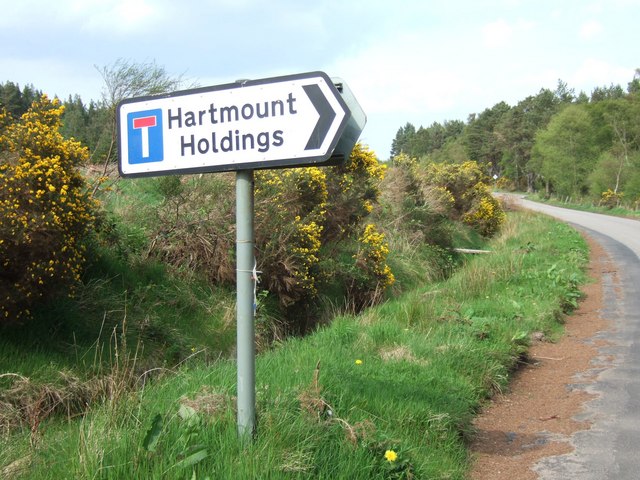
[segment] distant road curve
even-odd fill
[[[571,441],[576,450],[570,454],[550,457],[541,460],[535,468],[540,480],[627,480],[640,478],[640,239],[640,221],[561,208],[532,202],[520,197],[510,196],[524,208],[544,213],[569,223],[582,230],[602,245],[616,265],[619,283],[614,285],[612,276],[604,279],[604,300],[603,317],[609,320],[612,327],[607,331],[599,333],[594,340],[604,340],[608,343],[598,349],[601,359],[611,359],[604,367],[600,364],[595,367],[596,381],[579,387],[599,396],[587,403],[585,413],[580,415],[580,419],[591,421],[592,427],[588,430],[575,433]]]
[[[636,220],[617,217],[556,207],[527,200],[519,196],[512,195],[522,206],[528,209],[541,212],[578,226],[594,231],[607,236],[623,244],[629,248],[640,258],[640,221]]]

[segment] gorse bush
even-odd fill
[[[358,239],[358,251],[353,257],[355,261],[355,274],[349,279],[348,292],[350,303],[357,310],[378,303],[387,287],[391,286],[395,281],[395,277],[387,263],[387,257],[389,253],[389,246],[384,234],[378,231],[376,225],[369,223],[365,227]]]
[[[283,306],[290,306],[304,299],[315,296],[317,292],[316,277],[316,270],[327,203],[326,174],[324,170],[317,167],[260,171],[256,173],[256,242],[257,260],[263,273],[263,283],[267,290],[275,295]]]
[[[512,191],[516,191],[516,186],[514,182],[508,177],[507,176],[503,176],[499,178],[498,178],[496,182],[495,183],[496,188],[500,190]]]
[[[446,200],[452,203],[452,210],[451,215],[454,219],[463,221],[484,236],[490,237],[496,234],[505,220],[505,214],[499,203],[491,194],[488,178],[476,162],[469,161],[461,164],[440,164],[432,163],[422,167],[420,174],[425,186],[448,192],[451,196]]]
[[[491,237],[498,233],[500,226],[504,223],[506,216],[499,201],[492,195],[489,187],[483,183],[478,183],[471,188],[465,195],[470,196],[473,200],[468,211],[463,214],[462,218],[463,222],[473,228],[484,237]]]
[[[361,240],[363,220],[370,215],[380,196],[379,183],[384,177],[386,166],[379,163],[374,153],[363,145],[357,143],[345,164],[324,168],[312,167],[293,169],[260,171],[256,175],[256,248],[263,279],[269,291],[276,294],[281,303],[286,306],[312,301],[318,295],[318,283],[328,278],[342,280],[346,292],[357,282],[359,295],[365,290],[377,298],[393,281],[391,272],[379,273],[389,268],[384,262],[385,254],[381,254],[374,267],[371,260],[364,262],[363,253],[344,255],[351,262],[348,266],[341,262],[323,261],[322,256],[330,252],[350,252]],[[361,243],[369,253],[379,247]]]
[[[63,109],[58,100],[43,96],[16,122],[4,111],[0,112],[0,296],[0,323],[20,322],[28,318],[35,303],[65,292],[70,295],[75,282],[79,281],[84,261],[84,249],[81,240],[92,224],[94,203],[86,191],[84,180],[78,170],[79,165],[88,158],[87,150],[76,141],[64,139],[59,131]]]
[[[328,199],[327,210],[325,214],[325,228],[323,236],[326,241],[336,240],[353,235],[359,228],[360,223],[371,213],[381,194],[380,185],[387,172],[387,166],[379,162],[374,152],[358,142],[354,147],[348,159],[344,164],[327,168],[327,183]]]
[[[379,200],[381,183],[387,167],[379,162],[374,153],[358,143],[344,165],[255,171],[255,246],[257,270],[261,272],[259,288],[273,296],[285,312],[292,307],[307,307],[316,300],[323,282],[339,282],[346,295],[356,283],[358,295],[368,298],[381,298],[381,294],[393,281],[393,276],[385,262],[383,233],[377,233],[376,242],[363,242],[364,224]],[[147,253],[185,272],[199,271],[215,283],[232,285],[235,281],[234,250],[235,240],[233,174],[158,178],[149,183],[152,196],[161,200],[143,206],[143,212],[131,212],[134,221],[146,222],[151,242],[146,249]],[[339,262],[322,261],[328,255],[341,258]]]
[[[385,215],[392,223],[390,227],[397,231],[405,231],[411,240],[420,244],[436,245],[445,248],[451,246],[451,234],[449,230],[449,217],[452,211],[454,200],[453,196],[446,188],[426,182],[419,167],[418,160],[402,153],[392,159],[392,166],[383,183],[381,201]]]
[[[610,189],[605,190],[607,191],[602,192],[600,201],[600,205],[605,207],[609,209],[612,209],[620,205],[621,202],[624,197],[624,192],[616,192]]]

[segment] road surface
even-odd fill
[[[542,212],[567,222],[584,231],[602,245],[618,268],[619,285],[604,285],[604,316],[611,321],[612,329],[597,334],[597,339],[604,340],[604,346],[599,348],[601,357],[611,359],[597,376],[595,382],[577,386],[597,395],[594,400],[588,402],[586,411],[579,417],[592,423],[591,429],[574,433],[571,441],[576,450],[570,454],[548,457],[540,461],[534,468],[542,480],[617,480],[640,479],[640,221],[565,209],[536,203],[518,198],[519,203],[526,208]]]

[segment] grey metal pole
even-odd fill
[[[255,339],[254,316],[254,182],[252,170],[237,171],[236,178],[236,234],[237,323],[237,418],[238,434],[242,440],[251,439],[256,432],[255,391]]]

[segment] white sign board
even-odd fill
[[[126,99],[118,105],[119,167],[122,176],[128,177],[298,166],[323,163],[329,160],[350,118],[350,111],[329,77],[322,71],[267,79],[240,81],[232,84],[188,90],[165,95]]]

